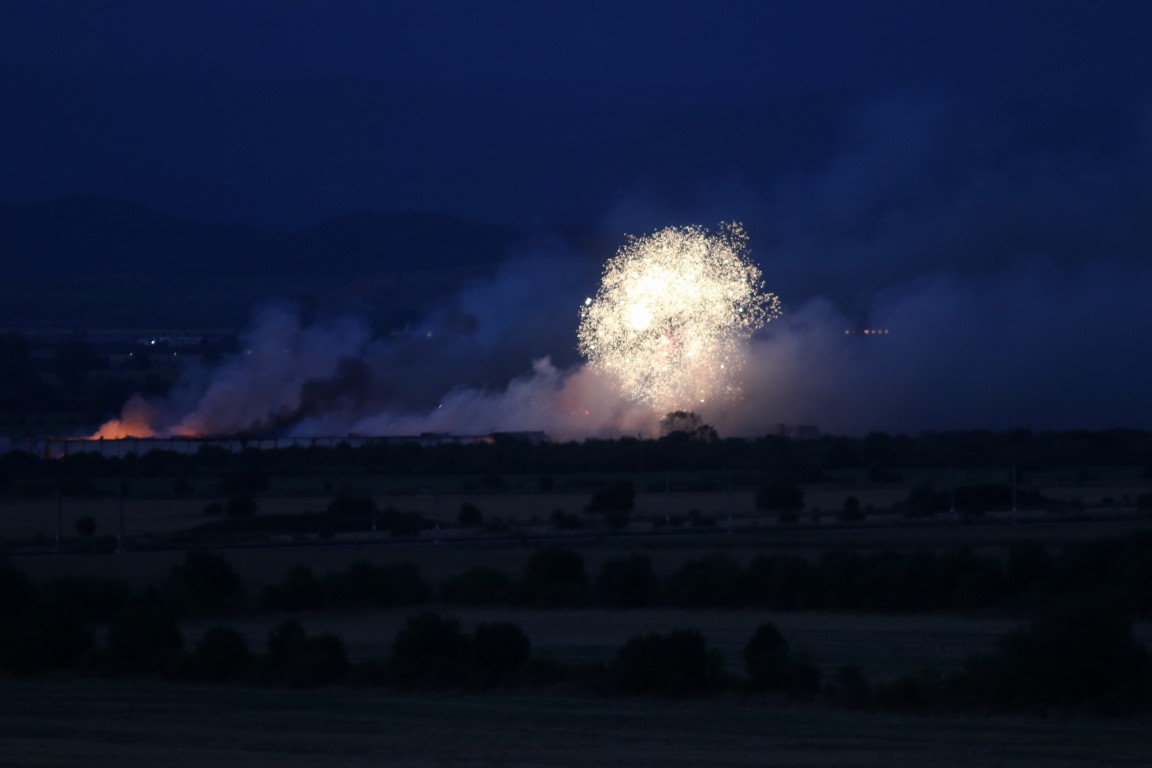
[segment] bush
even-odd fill
[[[261,590],[259,601],[263,609],[270,611],[279,611],[296,612],[321,609],[324,602],[324,591],[321,584],[309,567],[299,564],[290,569],[283,584],[269,584]]]
[[[376,510],[375,502],[368,496],[353,497],[346,495],[341,495],[334,499],[328,504],[327,511],[330,515],[338,515],[356,518],[370,519]]]
[[[1019,593],[1038,589],[1051,575],[1053,568],[1053,558],[1044,546],[1034,541],[1017,541],[1009,546],[1006,569],[1008,585],[1012,592]]]
[[[167,582],[167,591],[181,613],[195,615],[218,613],[238,609],[243,594],[240,579],[228,561],[222,556],[206,552],[188,552],[182,563],[172,566]]]
[[[582,605],[588,603],[588,584],[583,557],[576,551],[564,548],[551,548],[534,552],[525,565],[525,593],[529,601],[543,606],[563,606]]]
[[[256,514],[258,507],[256,500],[251,494],[237,493],[230,496],[224,506],[224,515],[228,517],[248,517]]]
[[[743,656],[751,690],[781,692],[793,697],[807,696],[817,693],[820,687],[821,672],[805,655],[792,653],[785,638],[770,621],[760,625],[744,648]]]
[[[938,705],[937,691],[924,678],[911,675],[905,675],[889,683],[876,686],[874,699],[878,707],[885,709],[910,712],[918,712],[928,710]]]
[[[31,579],[22,571],[7,561],[0,560],[0,617],[18,615],[32,605],[36,596],[35,586]]]
[[[389,678],[393,684],[402,689],[423,688],[448,688],[462,685],[468,677],[471,651],[468,637],[461,631],[457,620],[445,618],[434,612],[426,612],[412,616],[394,638],[388,664]]]
[[[841,707],[849,709],[864,709],[870,705],[872,692],[870,684],[859,668],[854,666],[845,666],[838,669],[835,678],[829,688],[829,694],[835,704]]]
[[[627,559],[606,561],[602,566],[596,582],[596,598],[601,604],[619,608],[636,608],[646,606],[651,603],[656,584],[656,578],[653,572],[649,558],[639,555],[633,555]]]
[[[132,598],[131,590],[123,581],[107,579],[97,579],[74,577],[62,577],[45,582],[39,591],[41,602],[56,604],[80,620],[86,622],[98,621],[107,622],[124,610]]]
[[[806,654],[793,654],[783,692],[792,697],[808,697],[818,693],[821,685],[822,675],[820,670]]]
[[[478,626],[474,632],[472,644],[472,658],[474,663],[483,672],[491,676],[496,680],[508,680],[513,674],[527,663],[531,655],[531,644],[529,638],[517,625],[510,623],[485,623]]]
[[[951,502],[949,494],[941,491],[936,491],[926,486],[917,486],[910,491],[908,498],[896,506],[908,517],[926,517],[949,511]]]
[[[797,512],[804,509],[804,495],[801,489],[795,485],[782,483],[763,485],[758,491],[756,497],[756,509],[770,513]]]
[[[484,522],[484,517],[482,512],[476,505],[468,503],[463,503],[460,508],[457,518],[457,523],[462,527],[474,528],[483,526]]]
[[[676,607],[696,608],[717,607],[736,607],[746,604],[748,599],[745,572],[738,562],[726,555],[716,554],[688,561],[665,581],[665,598]]]
[[[855,496],[849,496],[844,501],[840,512],[838,516],[840,520],[849,522],[862,520],[866,517],[862,509],[859,499]]]
[[[583,523],[577,515],[565,513],[562,509],[555,509],[551,514],[549,519],[552,526],[558,530],[575,530],[583,527]]]
[[[316,687],[335,683],[347,673],[349,665],[343,641],[335,635],[327,634],[309,638],[300,623],[294,620],[286,620],[271,631],[268,638],[262,676],[266,682],[286,684],[295,687]]]
[[[722,665],[718,656],[707,651],[703,635],[697,630],[684,629],[662,634],[648,634],[631,637],[619,650],[611,670],[614,689],[620,693],[678,697],[702,695],[718,688],[722,679]]]
[[[629,512],[634,508],[635,492],[631,483],[618,483],[595,491],[586,507],[586,512],[590,513]]]
[[[65,606],[54,602],[45,602],[37,605],[18,618],[10,618],[0,624],[0,667],[17,676],[37,675],[50,670],[79,667],[94,646],[92,635],[77,616]]]
[[[783,689],[788,679],[791,658],[790,645],[774,624],[767,622],[759,626],[743,650],[743,657],[751,688],[757,690],[778,691]]]
[[[1098,595],[1077,595],[1038,614],[1027,627],[1003,638],[995,654],[971,658],[956,682],[961,694],[979,706],[1001,709],[1054,708],[1059,710],[1084,709],[1101,713],[1127,712],[1152,704],[1152,692],[1149,685],[1149,654],[1133,637],[1130,622],[1120,610]]]
[[[144,675],[163,674],[166,665],[174,655],[183,649],[183,638],[179,625],[170,609],[163,605],[156,595],[151,593],[135,600],[113,619],[108,628],[103,658],[105,672],[114,675],[140,674]]]
[[[268,490],[269,484],[267,477],[261,469],[251,464],[240,468],[224,476],[219,483],[219,493],[237,496],[250,496],[257,493]]]
[[[252,665],[253,658],[244,636],[232,628],[221,626],[217,626],[208,630],[196,645],[193,655],[198,679],[216,682],[222,682],[242,679]]]
[[[956,487],[954,494],[956,508],[964,514],[975,516],[981,516],[992,509],[997,508],[1010,508],[1012,503],[1012,486],[1001,484],[974,484]]]
[[[512,598],[512,580],[510,576],[499,569],[483,566],[477,566],[446,580],[441,586],[440,592],[443,600],[448,603],[462,605],[491,605],[509,603]]]
[[[748,604],[762,606],[777,610],[808,610],[823,607],[825,570],[814,566],[803,558],[792,556],[779,556],[775,557],[757,556],[750,564],[744,577],[746,585]]]
[[[608,511],[604,513],[604,517],[605,523],[609,529],[616,531],[622,530],[628,527],[631,517],[629,510],[618,509]]]
[[[380,608],[421,604],[431,596],[431,590],[420,574],[417,566],[410,562],[400,563],[384,566],[375,566],[363,560],[350,565],[343,574],[330,575],[324,579],[324,604],[330,606],[363,606]]]
[[[412,536],[417,535],[422,531],[436,527],[434,523],[417,513],[403,512],[389,505],[377,518],[378,524],[381,528],[388,531],[392,536]]]

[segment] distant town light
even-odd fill
[[[890,335],[890,329],[886,328],[864,328],[856,330],[850,328],[844,329],[844,335],[849,336],[858,335],[869,336]]]

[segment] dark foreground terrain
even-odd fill
[[[731,700],[680,702],[536,696],[395,695],[345,690],[300,691],[188,687],[151,683],[68,682],[41,681],[0,683],[0,764],[7,766],[121,766],[125,765],[206,766],[386,765],[393,766],[585,766],[589,765],[676,766],[1145,766],[1152,751],[1152,729],[1147,721],[1057,720],[994,717],[932,718],[843,712]]]

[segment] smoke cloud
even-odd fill
[[[742,219],[768,287],[784,301],[784,316],[751,340],[743,376],[743,401],[707,407],[700,416],[726,436],[771,432],[780,424],[810,424],[832,433],[978,428],[1151,428],[1152,330],[1145,307],[1152,292],[1152,109],[1093,123],[1089,114],[1077,122],[1038,113],[994,114],[929,98],[902,96],[865,105],[843,129],[836,152],[817,167],[757,185],[732,174],[702,185],[695,201],[670,201],[648,193],[625,193],[605,215],[604,229],[617,239],[670,225]],[[122,423],[148,423],[159,433],[210,434],[268,431],[306,435],[543,430],[557,438],[655,433],[660,415],[623,399],[610,384],[582,366],[575,352],[579,302],[595,291],[599,265],[612,253],[576,254],[553,242],[513,256],[496,276],[470,285],[404,332],[381,337],[353,317],[308,321],[284,305],[261,310],[242,340],[241,354],[213,369],[188,369],[169,398],[155,403],[135,399],[125,407]],[[887,329],[887,335],[862,335],[863,328]]]

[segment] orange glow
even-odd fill
[[[156,437],[150,426],[142,421],[112,419],[101,426],[99,430],[88,439],[102,439],[147,438]]]
[[[200,424],[190,419],[185,419],[184,421],[172,428],[170,434],[174,436],[186,438],[201,438],[205,433]]]

